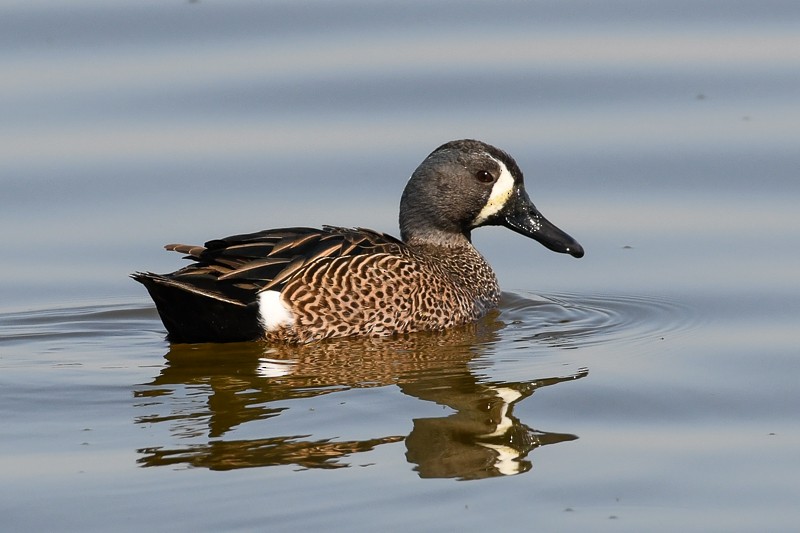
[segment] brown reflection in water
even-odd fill
[[[387,339],[340,339],[303,346],[266,346],[258,343],[174,345],[166,355],[167,365],[151,383],[139,386],[134,395],[139,399],[138,409],[156,411],[136,418],[137,425],[168,423],[173,444],[140,448],[138,463],[143,466],[181,465],[221,470],[251,467],[294,464],[307,468],[337,468],[351,466],[343,459],[379,446],[406,440],[406,456],[420,476],[475,479],[526,472],[532,466],[525,456],[536,447],[576,439],[576,435],[549,433],[531,429],[512,414],[514,405],[534,392],[537,388],[586,376],[585,369],[569,376],[520,382],[483,383],[474,373],[484,360],[475,359],[491,350],[502,325],[494,315],[478,323],[445,332],[416,334]],[[386,387],[396,385],[404,394],[451,408],[455,412],[442,417],[414,419],[410,435],[381,435],[367,439],[350,441],[333,438],[312,438],[318,429],[306,426],[296,434],[234,440],[224,438],[238,426],[277,416],[290,417],[296,410],[280,404],[287,400],[318,397],[354,388]],[[363,421],[354,422],[362,432]]]
[[[471,376],[461,376],[444,388],[425,379],[419,382],[400,385],[404,393],[452,407],[457,412],[445,417],[415,419],[413,430],[406,439],[407,459],[417,465],[416,470],[422,478],[443,478],[476,479],[527,472],[533,466],[525,457],[536,447],[578,439],[575,435],[544,432],[532,429],[512,414],[514,405],[541,387],[586,376],[588,371],[584,369],[573,375],[539,380],[532,382],[502,383],[477,383]]]

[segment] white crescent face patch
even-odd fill
[[[514,179],[504,163],[494,158],[492,158],[499,166],[501,170],[500,176],[495,183],[486,204],[473,221],[473,226],[478,226],[497,213],[503,208],[513,192],[514,184]]]

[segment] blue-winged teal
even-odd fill
[[[264,339],[268,341],[305,343],[325,338],[355,335],[383,336],[398,332],[442,329],[475,321],[497,305],[500,293],[495,273],[471,243],[471,230],[480,226],[503,225],[555,251],[583,257],[582,246],[539,214],[524,189],[522,173],[513,158],[493,146],[474,140],[449,141],[432,152],[413,173],[403,193],[400,206],[401,240],[371,230],[335,227],[274,229],[209,241],[204,246],[168,245],[166,249],[186,254],[194,263],[171,274],[135,273],[132,277],[145,285],[153,299],[172,343],[222,342]]]

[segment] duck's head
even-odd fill
[[[446,244],[465,238],[469,241],[471,229],[489,225],[502,225],[539,242],[551,250],[572,255],[577,258],[582,257],[584,252],[580,244],[545,218],[532,203],[524,187],[522,172],[512,157],[501,150],[480,141],[472,140],[460,140],[447,143],[434,150],[413,173],[402,195],[400,210],[400,227],[403,240],[410,243],[425,242]]]

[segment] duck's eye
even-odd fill
[[[493,181],[494,181],[494,179],[491,173],[487,171],[483,170],[476,172],[476,179],[481,182],[484,183],[489,183]]]

